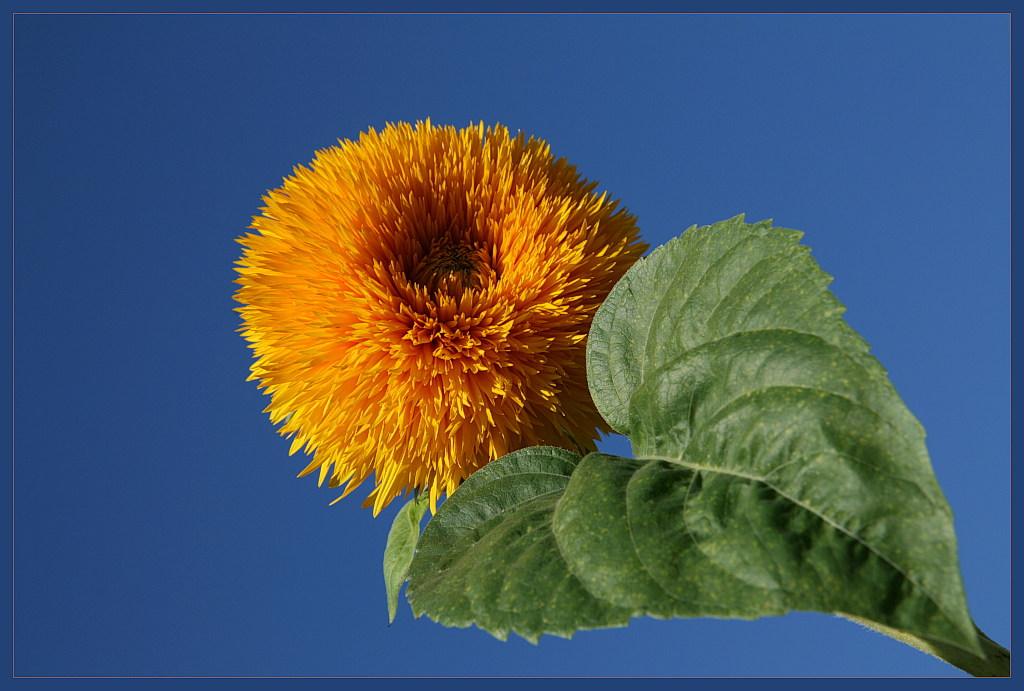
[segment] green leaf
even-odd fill
[[[414,556],[422,518],[429,504],[429,496],[421,495],[406,503],[397,513],[389,532],[383,558],[383,567],[389,616],[389,623],[393,622],[397,613],[398,595],[406,579],[407,573]]]
[[[580,457],[565,450],[548,447],[534,447],[516,451],[488,464],[471,476],[447,499],[424,530],[409,575],[407,595],[416,617],[425,614],[444,625],[462,627],[474,624],[503,640],[511,631],[535,643],[543,632],[568,637],[578,629],[625,625],[634,613],[592,596],[568,570],[551,531],[551,515]]]
[[[630,269],[598,312],[589,338],[588,369],[593,400],[612,425],[629,434],[637,458],[661,462],[638,470],[629,482],[628,515],[633,544],[652,578],[673,596],[701,603],[725,601],[724,616],[754,610],[769,613],[797,609],[844,612],[977,652],[977,638],[965,603],[950,509],[933,475],[921,426],[908,411],[863,340],[840,319],[844,308],[826,289],[831,278],[817,267],[796,231],[771,228],[770,222],[748,225],[739,217],[708,227],[691,229]],[[707,562],[729,578],[714,579]]]

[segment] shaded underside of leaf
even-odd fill
[[[958,609],[948,607],[956,596],[940,588],[959,581],[946,571],[956,558],[945,549],[944,536],[934,537],[929,514],[905,510],[906,525],[886,515],[868,529],[858,533],[835,523],[826,510],[804,503],[770,481],[657,461],[648,463],[635,474],[626,488],[628,519],[638,556],[656,582],[678,598],[697,601],[700,607],[694,614],[713,616],[747,616],[791,611],[848,612],[897,628],[973,649],[973,642]],[[914,532],[923,539],[910,555],[902,548],[899,532]],[[930,578],[922,584],[920,574],[906,571],[907,563],[915,564]],[[885,533],[889,530],[897,533],[895,540]]]
[[[632,495],[627,493],[638,478],[650,477],[649,470],[662,464],[593,452],[581,461],[554,516],[554,529],[561,551],[572,570],[592,594],[624,607],[660,618],[704,616],[748,618],[784,613],[785,609],[779,602],[771,601],[702,555],[685,525],[676,530],[669,524],[681,522],[670,507],[680,507],[694,473],[684,468],[672,468],[669,476],[674,482],[670,485],[657,485],[662,494],[651,491],[643,495],[645,521],[635,526],[630,516]]]

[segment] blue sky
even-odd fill
[[[982,630],[1009,645],[1010,418],[1009,23],[1008,15],[350,16],[18,16],[14,17],[14,673],[19,676],[958,676],[959,670],[842,620],[812,612],[748,621],[637,619],[626,629],[581,632],[571,641],[545,637],[538,646],[413,619],[405,601],[389,628],[379,560],[397,503],[376,518],[360,506],[363,490],[329,508],[335,492],[295,476],[303,465],[261,412],[267,401],[246,378],[251,360],[231,298],[238,244],[264,193],[320,149],[371,127],[429,117],[437,124],[499,123],[541,138],[635,214],[649,244],[659,245],[686,229],[738,215],[801,230],[856,329],[867,339],[911,410],[925,426],[935,472],[954,511],[969,606]],[[612,438],[604,448],[622,452],[629,447]]]

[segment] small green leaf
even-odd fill
[[[405,581],[409,567],[413,559],[420,531],[421,520],[429,504],[429,496],[421,495],[406,503],[397,513],[389,532],[383,558],[383,567],[389,615],[389,623],[393,622],[397,613],[398,595]]]

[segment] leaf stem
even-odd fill
[[[959,647],[950,644],[921,637],[846,613],[836,613],[840,616],[909,645],[946,662],[976,677],[1010,677],[1010,652],[990,638],[975,625],[976,631],[984,656],[978,656]]]

